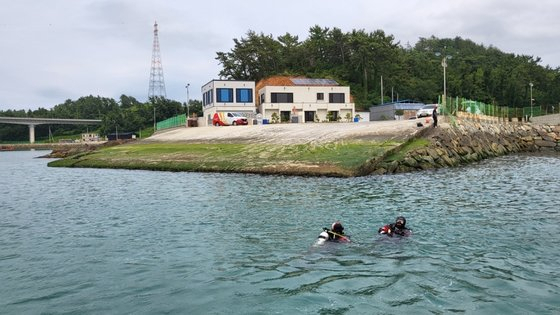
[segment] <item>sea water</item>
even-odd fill
[[[228,174],[182,173],[95,169],[48,168],[48,159],[35,158],[48,152],[0,152],[0,314],[371,314],[394,313],[431,314],[552,314],[560,312],[560,233],[560,159],[558,155],[545,156],[515,155],[488,160],[470,166],[398,175],[351,178],[317,178]],[[353,241],[349,244],[328,243],[322,246],[314,245],[318,234],[336,220],[340,220]],[[403,214],[414,234],[407,238],[379,236],[376,229]]]

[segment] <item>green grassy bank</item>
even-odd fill
[[[376,142],[368,141],[354,141],[322,144],[318,145],[309,144],[287,145],[255,144],[196,144],[174,143],[132,143],[98,149],[92,152],[80,153],[48,164],[52,167],[80,167],[103,168],[134,169],[170,171],[231,172],[248,173],[346,177],[364,175],[359,173],[362,165],[382,157],[388,152],[402,144],[397,141]]]

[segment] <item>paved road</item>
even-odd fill
[[[148,142],[161,142],[220,143],[262,143],[285,144],[325,143],[348,139],[362,139],[375,140],[404,139],[415,133],[421,128],[417,127],[417,122],[425,123],[425,119],[418,120],[384,121],[352,123],[325,123],[281,124],[214,127],[216,126],[181,128],[160,131],[143,141]]]
[[[538,116],[531,118],[531,121],[536,124],[541,124],[556,125],[560,125],[560,114],[549,114],[551,115],[539,116]]]

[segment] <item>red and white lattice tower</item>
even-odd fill
[[[157,20],[154,24],[154,32],[153,45],[151,65],[150,77],[149,88],[149,92],[148,97],[161,97],[166,98],[166,92],[162,65],[160,53],[160,48],[158,36]]]

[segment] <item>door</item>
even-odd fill
[[[315,111],[305,111],[304,114],[305,118],[305,122],[314,122],[315,120]]]

